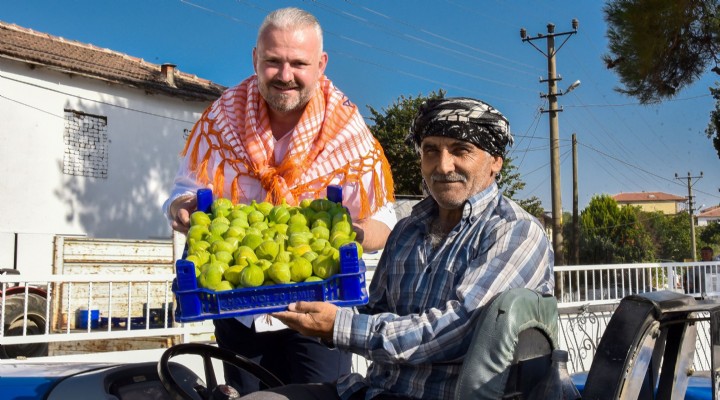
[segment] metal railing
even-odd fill
[[[163,273],[122,276],[113,274],[63,275],[36,276],[29,278],[16,275],[0,275],[2,293],[13,291],[20,302],[7,295],[0,298],[0,345],[139,338],[161,336],[172,337],[175,343],[185,343],[203,335],[211,335],[214,330],[212,322],[181,324],[173,320],[173,295],[171,287],[175,275]],[[616,305],[625,295],[668,289],[686,293],[699,297],[711,297],[720,295],[718,280],[720,262],[697,262],[693,263],[661,263],[576,266],[555,267],[556,287],[560,313],[559,344],[570,353],[569,372],[585,371],[589,369],[596,348]],[[694,366],[695,370],[709,370],[709,331],[701,325],[699,329]],[[29,308],[31,296],[38,302],[37,291],[46,291],[40,313],[46,322],[39,331]],[[22,318],[9,325],[13,307],[17,316],[17,307],[22,307]],[[5,331],[12,326],[11,334]]]
[[[213,332],[212,323],[177,324],[173,320],[171,284],[175,274],[136,274],[131,276],[105,275],[55,275],[27,278],[16,275],[0,275],[0,287],[7,295],[0,297],[0,345],[11,345],[15,344],[132,338],[158,336],[180,336],[179,342],[189,341],[189,335]],[[19,306],[23,310],[21,318],[17,318]],[[12,335],[6,334],[7,328],[13,328]],[[38,324],[38,316],[45,321]],[[30,333],[28,326],[35,328]]]

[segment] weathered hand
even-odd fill
[[[304,335],[318,337],[330,341],[332,341],[335,318],[338,307],[330,303],[322,302],[301,302],[291,303],[288,307],[288,311],[272,313],[271,315],[284,323],[289,327]]]
[[[185,195],[179,197],[172,202],[170,206],[170,215],[172,219],[171,225],[173,230],[183,233],[187,233],[190,225],[190,214],[197,209],[197,199],[195,195]]]
[[[170,217],[172,221],[171,226],[173,230],[183,233],[187,233],[190,226],[190,215],[197,210],[197,196],[193,194],[194,195],[184,195],[177,198],[172,202],[169,208]],[[208,183],[207,188],[213,191],[213,185]]]

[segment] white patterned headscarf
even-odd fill
[[[464,97],[456,97],[454,98],[439,98],[426,100],[420,107],[418,113],[411,126],[407,142],[415,145],[418,151],[423,138],[430,136],[442,136],[467,141],[494,156],[504,157],[507,145],[512,146],[513,138],[510,132],[508,120],[497,110],[483,101]]]

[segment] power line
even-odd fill
[[[123,106],[99,100],[89,98],[81,96],[36,84],[16,79],[0,74],[0,78],[16,82],[22,84],[65,95],[92,102],[122,109],[135,112],[160,118],[193,124],[196,122],[194,121],[190,121],[158,114],[146,111]],[[7,97],[1,96],[2,97],[17,103],[49,114],[55,116],[59,116],[52,113]]]

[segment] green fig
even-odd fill
[[[253,204],[241,204],[243,203],[236,205],[235,209],[239,209],[244,213],[247,215],[249,215],[252,211],[256,211],[255,206],[254,208]]]
[[[288,240],[287,239],[288,246],[292,247],[296,247],[303,244],[308,244],[314,237],[312,233],[308,232],[298,232],[290,234]]]
[[[268,269],[268,275],[275,283],[280,284],[286,284],[291,282],[291,271],[289,263],[285,262],[275,262]]]
[[[329,239],[330,235],[330,231],[327,227],[323,226],[317,226],[313,228],[312,227],[311,231],[314,237],[317,238],[325,239],[325,240]]]
[[[292,215],[287,222],[288,225],[298,224],[301,225],[307,225],[307,221],[308,221],[304,214],[300,213],[299,213]]]
[[[210,258],[210,252],[207,250],[198,249],[190,255],[198,258],[198,263],[194,264],[199,267],[209,262]]]
[[[294,257],[291,262],[290,266],[291,274],[291,280],[295,282],[301,282],[305,280],[312,275],[313,271],[311,262],[304,258],[300,257]]]
[[[236,226],[242,228],[247,228],[250,226],[247,220],[247,218],[236,218],[231,220],[230,221],[230,226]]]
[[[201,265],[202,265],[200,257],[199,257],[196,255],[187,255],[189,256],[185,257],[185,260],[193,263],[194,265],[194,266],[198,267]]]
[[[232,201],[226,198],[216,198],[212,203],[210,208],[213,213],[218,209],[232,209],[233,207]]]
[[[193,255],[196,251],[201,250],[205,250],[209,248],[210,247],[210,243],[204,240],[202,240],[188,239],[188,253]]]
[[[241,271],[240,276],[240,282],[241,286],[246,287],[257,287],[262,285],[265,279],[263,270],[259,267],[255,265],[251,264],[246,267]]]
[[[238,208],[233,208],[233,210],[232,210],[227,218],[231,221],[238,219],[247,222],[247,214],[240,209]]]
[[[229,228],[229,224],[226,224],[222,222],[219,222],[215,223],[211,223],[209,227],[209,231],[211,235],[222,236]]]
[[[213,217],[218,218],[226,218],[231,213],[232,209],[233,208],[225,207],[215,209],[212,213]]]
[[[339,269],[339,262],[335,260],[333,253],[327,254],[324,253],[319,255],[316,259],[312,261],[313,270],[313,274],[323,279],[326,279],[335,274],[336,274]]]
[[[289,227],[287,224],[281,224],[276,224],[271,227],[273,229],[279,234],[287,235],[287,231]]]
[[[224,241],[229,243],[232,247],[234,252],[239,246],[240,244],[240,238],[231,236],[229,236],[224,238]]]
[[[265,215],[261,212],[257,210],[253,210],[255,211],[250,212],[247,217],[248,223],[252,226],[253,223],[257,222],[261,222],[265,220]]]
[[[333,202],[327,199],[316,199],[311,202],[310,207],[311,208],[316,212],[325,211],[329,210],[333,205]]]
[[[319,212],[317,212],[313,217],[311,227],[323,226],[328,228],[328,230],[331,226],[332,222],[331,223],[332,217],[327,212],[323,211]]]
[[[215,258],[219,261],[229,265],[230,263],[234,262],[233,256],[232,253],[222,250],[214,253]]]
[[[265,240],[255,248],[255,252],[256,256],[260,259],[274,260],[278,254],[279,250],[279,244],[272,240]]]
[[[264,201],[260,203],[256,203],[255,206],[256,210],[261,212],[262,213],[264,217],[267,217],[270,213],[273,208],[274,207],[272,203],[265,201]]]
[[[230,222],[230,221],[227,217],[223,216],[219,216],[212,219],[211,224],[216,223],[221,223],[229,226]]]
[[[202,225],[194,225],[189,228],[187,235],[188,240],[192,239],[197,240],[202,240],[202,238],[206,235],[210,233],[208,226]]]
[[[243,239],[241,243],[242,246],[246,246],[253,250],[255,250],[264,240],[262,236],[258,234],[250,233],[248,233]]]
[[[308,208],[311,206],[313,199],[306,198],[306,199],[301,200],[300,205],[298,205],[302,208]]]
[[[242,227],[230,225],[228,229],[224,234],[223,237],[227,239],[227,238],[232,237],[238,238],[240,240],[244,237],[246,232],[244,228]]]
[[[222,280],[223,274],[228,265],[217,260],[215,256],[211,254],[210,261],[201,268],[201,272],[200,276],[199,283],[202,287],[213,290],[219,285]]]
[[[313,275],[311,275],[311,276],[305,279],[304,282],[314,282],[323,281],[323,279],[317,276]]]
[[[288,222],[290,218],[290,213],[287,208],[287,205],[277,205],[272,208],[268,215],[268,221],[280,224],[284,224]]]
[[[299,244],[301,245],[289,247],[287,248],[292,254],[297,256],[301,256],[307,252],[312,250],[311,246],[308,244]]]
[[[340,220],[339,220],[332,225],[331,232],[341,232],[345,233],[349,235],[353,230],[353,228],[351,223],[347,216],[348,215],[343,214]]]
[[[214,290],[220,292],[220,291],[224,291],[233,290],[234,288],[233,284],[230,282],[226,280],[222,280],[215,288]]]
[[[194,211],[190,216],[190,220],[191,226],[196,225],[202,225],[207,226],[210,224],[211,220],[210,216],[206,213],[202,211]]]
[[[314,239],[310,244],[312,250],[318,253],[320,253],[328,244],[329,246],[329,241],[324,239]]]
[[[231,243],[224,240],[217,240],[212,243],[210,247],[210,252],[214,254],[215,254],[221,251],[227,252],[231,254],[238,248]]]
[[[317,258],[318,257],[318,253],[315,253],[317,252],[311,250],[302,254],[302,258],[304,258],[311,262]]]
[[[240,286],[240,277],[241,273],[245,266],[234,265],[225,270],[223,274],[223,278],[231,283],[235,286]]]
[[[305,224],[294,223],[289,225],[287,230],[286,233],[289,237],[290,236],[294,233],[305,232],[310,232],[310,228]]]

